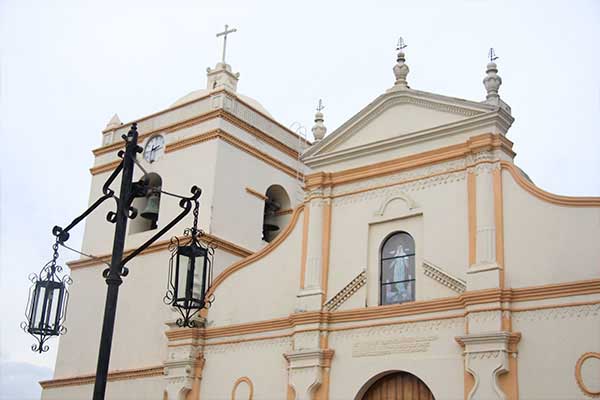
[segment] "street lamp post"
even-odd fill
[[[21,324],[22,328],[38,340],[38,344],[33,344],[32,349],[41,353],[49,349],[45,342],[51,337],[66,333],[64,325],[68,296],[67,285],[71,283],[71,278],[66,275],[60,277],[56,274],[63,270],[56,262],[58,255],[58,247],[69,239],[69,231],[109,198],[114,198],[116,202],[116,212],[110,211],[107,216],[108,221],[115,224],[115,232],[110,266],[102,272],[107,284],[107,290],[93,396],[93,400],[103,400],[105,396],[108,371],[117,306],[119,287],[129,272],[125,264],[142,252],[185,217],[194,206],[194,222],[193,227],[184,231],[185,245],[180,245],[177,236],[170,241],[179,245],[170,247],[172,253],[169,272],[169,282],[165,302],[174,307],[182,314],[180,326],[195,326],[191,319],[200,309],[209,307],[212,299],[204,299],[212,279],[212,256],[214,249],[212,245],[204,245],[201,240],[202,232],[197,228],[200,190],[196,185],[191,188],[192,195],[188,197],[164,193],[179,198],[179,205],[182,210],[176,217],[138,248],[123,258],[127,220],[137,217],[137,210],[131,205],[134,198],[144,196],[148,191],[148,183],[145,176],[138,182],[133,182],[133,174],[136,155],[143,150],[137,143],[138,137],[137,127],[134,122],[128,134],[121,137],[125,140],[125,150],[119,151],[118,155],[122,160],[103,185],[103,195],[82,214],[71,222],[65,229],[55,225],[53,232],[56,238],[52,260],[43,267],[39,275],[33,274],[29,277],[33,283],[30,293],[26,313],[27,320]],[[110,186],[120,172],[122,172],[119,197],[115,196]],[[179,281],[186,287],[182,290],[175,289],[175,297],[170,296],[173,281],[171,275],[174,270],[177,275],[176,289]],[[175,270],[172,263],[175,256],[177,260]],[[184,265],[180,263],[180,259],[188,262]]]

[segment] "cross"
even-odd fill
[[[493,48],[490,48],[489,52],[489,56],[490,62],[494,62],[495,60],[499,58],[500,57],[497,57]]]
[[[407,47],[407,45],[405,43],[403,38],[401,36],[398,41],[396,50],[402,51],[403,49]]]
[[[319,102],[316,110],[319,112],[325,108],[325,107],[322,103],[322,99],[319,99]]]
[[[229,30],[228,28],[229,28],[227,24],[226,23],[224,31],[216,34],[216,37],[224,36],[223,48],[222,57],[222,63],[225,64],[226,47],[227,39],[227,35],[231,33],[233,33],[237,31],[238,30],[234,28]]]

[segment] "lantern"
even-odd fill
[[[47,351],[49,348],[45,343],[49,338],[66,333],[66,329],[63,325],[66,317],[66,310],[68,302],[68,295],[67,286],[73,282],[67,274],[59,278],[58,273],[62,272],[62,267],[56,263],[58,256],[58,250],[59,238],[53,246],[54,253],[53,259],[44,266],[39,274],[31,274],[29,278],[32,283],[30,290],[25,316],[27,320],[21,323],[21,328],[36,338],[39,343],[32,345],[32,350],[41,353]]]
[[[212,282],[212,269],[214,249],[210,243],[202,243],[202,231],[197,229],[198,202],[196,201],[194,212],[194,226],[190,229],[185,229],[183,238],[173,237],[170,246],[171,256],[169,264],[169,274],[167,292],[164,299],[165,303],[174,307],[183,317],[177,320],[177,325],[181,327],[196,327],[194,318],[199,311],[204,308],[209,308],[212,302],[212,298],[206,298]]]

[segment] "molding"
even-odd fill
[[[215,129],[210,131],[188,137],[172,143],[166,144],[165,153],[168,153],[180,150],[190,146],[215,139],[220,139],[229,144],[266,163],[297,179],[304,176],[296,169],[273,157],[255,148],[249,144],[229,133],[221,129]],[[103,164],[90,168],[90,173],[94,175],[113,170],[120,162],[119,159],[105,164]]]
[[[247,257],[253,253],[253,252],[238,245],[208,233],[203,234],[206,240],[216,245],[217,249],[220,249],[234,255],[241,257]],[[67,266],[72,270],[84,267],[95,266],[102,263],[110,262],[111,258],[111,254],[104,254],[92,259],[83,259],[67,262]],[[170,243],[170,239],[166,239],[155,243],[150,246],[140,254],[147,254],[167,250]],[[133,252],[135,248],[125,249],[124,257]],[[179,236],[180,240],[184,236]]]
[[[228,277],[237,271],[261,259],[272,252],[274,250],[290,235],[296,225],[300,215],[304,210],[304,205],[299,205],[294,211],[290,221],[285,229],[280,234],[276,236],[274,240],[260,250],[233,264],[228,267],[220,274],[216,277],[210,289],[207,293],[207,297],[213,294],[217,287]]]
[[[253,396],[254,390],[253,384],[250,378],[246,376],[237,379],[234,384],[233,387],[231,394],[231,400],[236,400],[236,391],[237,387],[243,382],[247,383],[247,384],[249,388],[249,395],[248,399],[243,399],[244,400],[253,400]],[[238,400],[243,400],[241,399],[237,399]]]
[[[594,352],[585,353],[577,360],[575,368],[575,377],[577,384],[582,392],[589,397],[596,398],[600,397],[600,391],[593,391],[588,388],[584,383],[581,371],[582,367],[584,363],[587,359],[592,358],[600,359],[600,353]]]
[[[318,187],[327,187],[347,184],[353,182],[387,175],[406,170],[461,158],[482,151],[500,150],[512,157],[516,154],[511,150],[513,143],[502,135],[498,134],[487,133],[469,138],[466,142],[394,159],[330,173],[322,172],[313,173],[305,176],[306,190],[312,190]]]
[[[466,290],[466,282],[459,278],[457,278],[446,272],[429,261],[423,260],[423,272],[425,276],[429,277],[434,280],[445,286],[458,293],[464,293]]]
[[[246,187],[245,190],[248,193],[254,196],[262,201],[266,201],[268,198],[268,197],[255,190],[248,187]]]
[[[108,373],[107,381],[113,381],[138,379],[164,375],[164,366],[155,366],[151,367],[125,370],[116,370]],[[95,380],[95,374],[86,374],[65,378],[61,378],[42,381],[38,382],[43,389],[48,389],[69,386],[78,386],[82,385],[93,384]]]
[[[153,134],[158,133],[170,133],[179,129],[195,125],[201,122],[215,118],[221,118],[245,130],[277,148],[285,152],[289,152],[292,157],[298,157],[298,152],[259,129],[249,124],[233,114],[223,109],[218,109],[184,120],[142,133],[138,136],[140,141]],[[234,96],[237,101],[274,124],[283,129],[284,132],[292,136],[294,139],[303,141],[307,146],[312,143],[295,133],[269,116],[263,113],[244,101],[235,93],[234,94],[224,89],[212,92],[204,96],[176,106],[168,108],[146,116],[123,124],[117,128],[103,129],[102,134],[106,133],[113,132],[119,129],[127,130],[134,122],[139,123],[150,119],[204,100],[219,94],[224,93]],[[94,155],[100,155],[121,148],[123,144],[115,147],[116,143],[109,145],[103,146],[93,150]]]
[[[495,259],[500,269],[499,272],[499,287],[504,290],[505,284],[505,267],[504,248],[503,199],[502,176],[501,170],[497,168],[492,169],[493,189],[494,224],[495,228]]]
[[[457,114],[466,117],[474,117],[487,114],[492,112],[499,113],[502,111],[496,107],[491,107],[481,103],[472,102],[412,89],[400,92],[389,92],[381,95],[353,116],[321,142],[315,145],[307,151],[306,155],[311,158],[317,157],[322,153],[326,152],[329,147],[334,146],[344,138],[351,137],[359,130],[388,109],[399,104],[414,104],[426,108]],[[509,114],[503,111],[504,119],[509,120],[508,127],[513,120]]]
[[[393,201],[399,199],[404,201],[409,211],[417,208],[417,206],[413,199],[409,195],[405,193],[398,193],[396,194],[392,194],[387,196],[385,200],[383,201],[378,209],[375,213],[375,217],[376,216],[382,217],[384,215],[388,205]]]
[[[502,169],[506,169],[510,173],[517,184],[534,196],[546,202],[562,206],[581,207],[600,207],[600,197],[578,197],[557,195],[540,189],[524,177],[514,164],[506,161],[500,161]]]
[[[356,277],[333,297],[328,301],[324,305],[324,309],[331,312],[336,310],[349,298],[355,293],[363,286],[367,283],[367,278],[366,271],[364,268]]]

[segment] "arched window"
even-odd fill
[[[381,286],[380,303],[383,305],[401,303],[415,300],[415,245],[413,237],[405,232],[398,232],[389,236],[384,242],[381,249],[381,257],[380,282]]]
[[[270,242],[275,238],[286,224],[289,219],[289,214],[291,213],[290,204],[290,199],[287,193],[283,187],[279,185],[272,185],[267,190],[265,195],[266,197],[263,218],[262,241]]]

